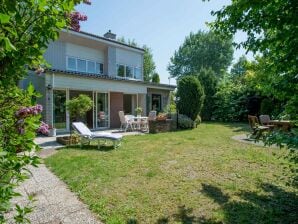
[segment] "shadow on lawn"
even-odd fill
[[[203,188],[202,192],[209,197],[213,199],[216,203],[220,205],[224,215],[224,223],[284,223],[282,224],[291,223],[297,223],[298,217],[298,207],[297,203],[298,199],[297,195],[295,193],[287,192],[275,185],[267,183],[264,183],[259,186],[265,192],[261,194],[254,192],[246,191],[242,191],[237,195],[243,200],[239,201],[231,200],[230,197],[222,192],[221,189],[215,186],[203,184],[202,186]]]
[[[287,192],[275,185],[266,183],[264,183],[259,186],[265,192],[259,193],[247,191],[243,191],[238,194],[241,200],[236,201],[230,198],[230,196],[222,192],[222,190],[218,187],[206,184],[202,184],[203,188],[201,192],[210,198],[214,200],[214,202],[218,204],[223,215],[223,221],[217,221],[200,216],[194,216],[192,208],[188,208],[184,206],[179,206],[177,213],[164,217],[159,218],[155,223],[158,224],[166,224],[175,222],[185,224],[218,224],[225,223],[229,224],[248,223],[254,224],[257,223],[266,223],[270,224],[273,223],[292,224],[297,223],[298,217],[298,206],[297,204],[298,198],[295,193]],[[138,224],[139,222],[134,219],[129,219],[126,224]]]
[[[233,122],[229,123],[231,122],[227,122],[223,123],[219,123],[222,124],[222,125],[230,128],[234,131],[232,132],[250,132],[251,130],[248,124],[248,123]]]

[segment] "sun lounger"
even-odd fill
[[[73,122],[72,124],[73,128],[77,131],[81,138],[81,148],[83,144],[87,142],[89,145],[90,143],[90,142],[95,140],[98,144],[98,148],[100,148],[100,142],[101,140],[105,140],[105,141],[109,140],[113,142],[114,148],[116,148],[120,146],[122,138],[122,135],[120,134],[115,134],[106,132],[94,133],[90,131],[90,130],[84,123],[80,122]]]

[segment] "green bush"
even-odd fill
[[[182,114],[179,114],[178,119],[178,124],[179,128],[184,129],[189,129],[194,128],[195,124],[194,121],[187,116]]]
[[[202,68],[198,74],[197,75],[198,78],[200,82],[204,89],[205,96],[204,105],[203,104],[201,115],[203,120],[211,120],[213,114],[214,108],[214,100],[215,102],[214,96],[216,92],[217,80],[216,74],[215,73],[212,69],[208,68],[209,69]]]
[[[79,95],[79,96],[67,101],[66,104],[66,106],[70,114],[71,118],[73,118],[77,121],[83,117],[86,113],[88,111],[92,109],[93,103],[90,97],[86,95],[82,94]]]
[[[32,99],[38,96],[35,92],[32,85],[28,86],[28,90],[22,90],[15,86],[11,87],[6,86],[5,88],[0,86],[0,103],[1,107],[0,112],[0,223],[5,223],[4,213],[8,212],[11,207],[10,200],[19,194],[15,191],[15,187],[28,177],[28,170],[25,168],[29,165],[37,166],[39,163],[39,158],[31,152],[38,150],[38,146],[35,145],[34,140],[36,132],[40,125],[40,114],[42,110],[41,105],[34,105],[34,101]],[[24,216],[32,210],[28,207],[21,207],[17,205],[16,210],[18,215],[14,218],[16,223],[22,223],[26,220]]]
[[[180,114],[183,114],[190,118],[193,122],[195,120],[197,116],[200,112],[204,102],[205,96],[204,91],[199,81],[196,77],[192,76],[185,76],[178,80],[177,93],[176,95],[179,100],[178,100],[177,105],[177,109],[178,109]]]

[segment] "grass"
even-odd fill
[[[116,223],[294,223],[298,220],[297,211],[297,192],[295,188],[287,185],[287,174],[288,170],[284,168],[289,162],[282,157],[286,150],[260,147],[231,140],[231,136],[246,132],[246,126],[239,124],[206,123],[193,130],[151,135],[125,137],[123,145],[117,150],[106,148],[100,151],[95,147],[89,147],[84,149],[74,148],[66,148],[61,150],[56,154],[45,160],[46,165],[63,180],[68,184],[71,190],[77,193],[81,200],[89,206],[92,211],[98,215],[100,219],[109,224]]]

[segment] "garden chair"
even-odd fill
[[[118,112],[121,124],[120,127],[121,130],[125,130],[123,131],[126,132],[128,128],[131,128],[132,131],[134,129],[133,124],[134,124],[133,119],[131,119],[127,116],[125,116],[123,111],[120,111]]]
[[[100,147],[100,142],[101,140],[105,140],[105,143],[109,140],[113,142],[114,149],[120,146],[122,138],[122,135],[120,134],[115,134],[106,132],[96,133],[91,132],[90,130],[84,123],[80,122],[73,122],[72,125],[73,127],[79,135],[81,139],[81,148],[83,144],[87,142],[89,145],[90,143],[90,142],[94,140],[97,141],[98,147],[99,149]]]
[[[252,135],[250,136],[258,138],[262,135],[264,131],[268,131],[270,129],[269,127],[260,125],[257,117],[256,116],[248,115],[248,118],[249,124],[252,130]]]
[[[155,111],[150,111],[148,116],[148,120],[151,121],[156,120],[157,112]]]
[[[275,126],[276,125],[271,124],[271,120],[269,115],[260,115],[259,118],[260,124],[263,126],[265,126],[270,128],[270,130],[273,130]]]
[[[155,111],[150,111],[148,115],[148,118],[146,119],[142,119],[141,121],[141,125],[143,128],[143,129],[147,131],[148,129],[149,131],[149,121],[153,121],[156,120],[156,116],[157,112]]]

